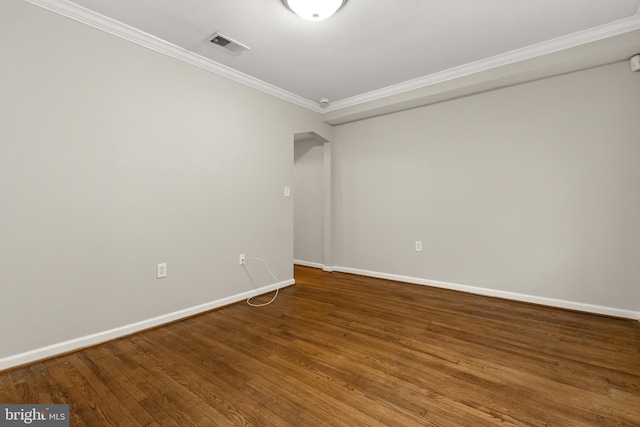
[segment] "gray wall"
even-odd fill
[[[316,114],[18,0],[3,0],[0,4],[0,279],[2,297],[0,359],[105,331],[252,291],[254,287],[238,264],[238,253],[264,257],[281,281],[292,280],[294,198],[283,198],[282,188],[293,183],[293,134],[314,131],[333,141],[333,265],[469,285],[640,311],[640,200],[638,186],[640,73],[631,74],[626,62],[540,81],[338,127],[332,132]],[[156,280],[155,266],[167,261],[169,277]],[[250,266],[260,287],[272,280],[256,267]],[[414,252],[413,241],[424,241],[424,252]]]
[[[330,128],[321,123],[319,115],[179,61],[18,0],[3,0],[0,5],[0,186],[0,285],[2,293],[0,320],[0,358],[71,340],[251,291],[254,287],[238,263],[238,253],[264,257],[281,282],[292,279],[293,241],[293,199],[283,197],[283,186],[293,186],[293,133],[311,131],[326,135]],[[274,281],[255,264],[255,286],[265,286]],[[156,263],[168,262],[168,278],[156,280]]]
[[[394,275],[398,275],[627,310],[640,310],[640,102],[640,73],[631,73],[627,61],[515,86],[408,111],[336,127],[333,132],[334,204],[335,212],[333,236],[334,266]],[[414,252],[415,240],[423,240],[424,252]]]
[[[294,159],[294,260],[313,265],[321,265],[325,262],[323,252],[324,246],[324,223],[323,206],[324,188],[323,184],[324,178],[324,144],[316,139],[307,139],[295,142]]]

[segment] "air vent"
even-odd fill
[[[221,33],[217,32],[208,38],[211,43],[220,47],[236,55],[244,53],[249,49],[249,47],[238,42]]]

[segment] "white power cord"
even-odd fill
[[[255,297],[249,297],[246,301],[248,305],[255,307],[261,307],[266,306],[272,303],[277,297],[279,292],[279,288],[277,288],[273,297],[271,300],[265,303],[259,304],[252,303],[251,300]],[[244,260],[256,260],[261,261],[264,265],[266,269],[274,279],[276,284],[280,282],[275,275],[270,269],[267,264],[264,260],[258,257],[249,257]],[[243,263],[243,267],[246,270],[245,264]]]

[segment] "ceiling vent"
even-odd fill
[[[221,33],[217,32],[208,38],[211,43],[225,49],[235,55],[239,55],[246,52],[249,48],[249,47],[238,42]]]

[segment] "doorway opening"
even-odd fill
[[[294,264],[303,265],[322,269],[328,271],[332,271],[331,248],[331,145],[329,141],[314,132],[306,132],[294,134]]]

